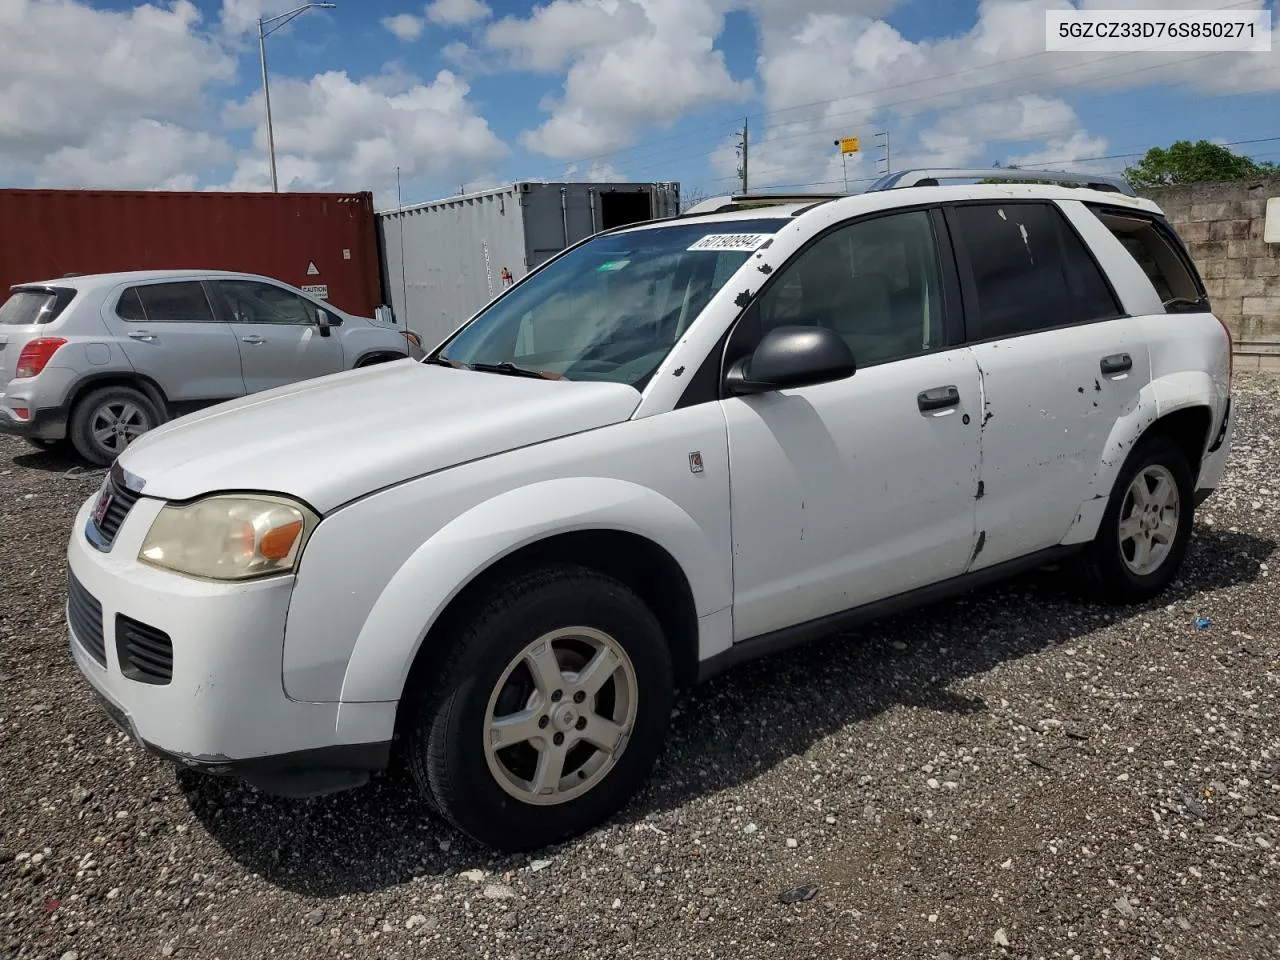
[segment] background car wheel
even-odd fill
[[[464,625],[446,664],[425,692],[408,738],[408,762],[419,787],[433,798],[435,807],[458,828],[484,844],[512,852],[539,848],[584,832],[616,813],[648,777],[665,741],[673,697],[671,656],[658,622],[643,602],[622,583],[582,567],[553,567],[514,578],[486,595],[483,605]]]
[[[1167,437],[1155,436],[1140,441],[1121,469],[1096,536],[1082,556],[1078,567],[1088,592],[1110,603],[1141,603],[1160,593],[1175,577],[1186,554],[1194,519],[1193,480],[1185,452]]]
[[[131,441],[159,424],[160,416],[151,400],[143,393],[130,387],[114,386],[92,391],[77,404],[71,419],[69,435],[75,450],[85,459],[97,466],[109,466]]]

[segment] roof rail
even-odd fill
[[[842,198],[849,195],[845,193],[747,193],[726,195],[709,198],[694,205],[684,212],[681,216],[688,216],[726,211],[738,207],[762,206],[804,202],[814,203]]]
[[[868,192],[916,186],[937,186],[941,180],[954,179],[967,179],[1015,181],[1061,184],[1072,184],[1106,192],[1113,192],[1136,197],[1135,189],[1122,177],[1076,173],[1063,171],[1033,171],[1014,168],[976,168],[962,169],[940,168],[916,168],[888,174],[876,181],[868,188]]]

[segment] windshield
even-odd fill
[[[758,247],[790,220],[778,218],[710,222],[682,222],[597,237],[552,262],[486,308],[441,349],[441,359],[481,368],[508,365],[571,380],[611,381],[641,388],[709,301]]]
[[[58,297],[54,293],[43,290],[19,290],[12,293],[0,308],[0,326],[7,325],[21,326],[48,323],[57,316]]]

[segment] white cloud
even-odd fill
[[[459,72],[466,76],[479,76],[493,74],[497,68],[479,51],[464,41],[454,40],[444,46],[440,52],[443,58],[457,68]]]
[[[47,157],[36,179],[37,186],[72,188],[157,189],[195,190],[199,171],[227,161],[233,153],[228,143],[220,137],[149,119],[142,119],[127,123],[109,123],[96,127],[83,145],[62,147]]]
[[[393,193],[397,165],[405,182],[421,178],[466,179],[475,168],[501,161],[509,152],[468,100],[469,86],[450,71],[442,71],[428,84],[393,65],[379,75],[356,82],[344,72],[328,71],[305,81],[286,79],[272,85],[273,122],[281,189],[323,187],[344,190],[374,189],[382,202]],[[253,96],[228,108],[226,118],[231,127],[254,127],[255,151],[239,163],[234,181],[242,186],[267,183],[261,94]]]
[[[417,40],[421,35],[426,24],[423,18],[406,13],[403,13],[384,18],[381,22],[384,27],[399,39],[407,42]]]
[[[451,26],[462,26],[487,18],[492,14],[489,6],[480,0],[435,0],[427,5],[427,17],[435,23]]]
[[[629,181],[625,174],[612,164],[597,161],[589,164],[586,170],[581,170],[580,164],[572,164],[564,171],[564,179],[568,182],[613,183],[624,183]]]
[[[5,0],[0,3],[0,167],[10,179],[40,176],[43,182],[61,182],[59,163],[70,162],[66,175],[102,184],[138,183],[138,173],[147,170],[162,181],[175,173],[169,164],[142,165],[135,149],[124,142],[131,132],[161,146],[177,123],[197,123],[205,109],[205,87],[234,78],[235,64],[218,45],[199,33],[200,13],[192,3],[182,0],[164,8],[144,4],[129,11],[102,10],[68,0]],[[93,150],[103,151],[93,163]],[[151,126],[138,126],[145,118]]]
[[[623,149],[636,142],[646,126],[664,126],[686,114],[711,104],[745,99],[752,91],[751,83],[733,79],[714,43],[722,29],[729,0],[555,0],[523,20],[507,18],[489,28],[486,39],[491,47],[509,52],[515,65],[544,70],[557,70],[569,63],[562,96],[545,99],[540,106],[552,116],[542,125],[521,135],[523,144],[532,151],[559,158]]]
[[[630,0],[554,0],[549,4],[535,7],[528,18],[507,17],[491,25],[486,32],[486,43],[493,49],[508,53],[511,67],[551,72],[560,70],[573,58],[617,44],[647,28],[648,22],[641,7]]]
[[[1067,90],[1117,92],[1138,87],[1186,85],[1193,91],[1211,94],[1280,89],[1280,59],[1271,54],[1160,53],[1156,54],[1052,53],[1044,52],[1044,11],[1071,7],[1067,0],[980,0],[976,25],[961,35],[911,43],[881,19],[893,0],[739,0],[751,9],[760,37],[759,73],[768,117],[753,133],[752,178],[757,185],[822,181],[828,187],[841,182],[841,165],[831,141],[840,135],[861,135],[864,151],[848,159],[850,179],[876,176],[875,132],[892,131],[895,169],[916,161],[953,164],[978,162],[994,143],[1022,140],[1045,145],[1010,158],[1010,162],[1031,157],[1078,165],[1081,158],[1106,154],[1107,140],[1088,133],[1062,97]],[[1085,0],[1077,6],[1100,9],[1219,6],[1196,0]],[[713,153],[712,165],[731,186],[738,161],[728,140]],[[1261,7],[1264,0],[1250,0],[1232,8]]]

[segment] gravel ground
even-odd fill
[[[1135,958],[1280,957],[1280,577],[1274,576],[1280,528],[1280,378],[1238,377],[1239,424],[1225,485],[1202,509],[1185,574],[1160,604],[1118,611],[1078,604],[1050,572],[738,669],[688,696],[679,707],[671,744],[652,783],[618,820],[580,840],[530,857],[492,857],[429,816],[399,773],[342,796],[302,802],[277,801],[230,782],[183,774],[138,752],[95,708],[64,647],[62,554],[74,510],[100,478],[66,473],[73,463],[0,437],[0,949],[5,957],[402,957]],[[816,884],[812,898],[784,906],[780,890]]]

